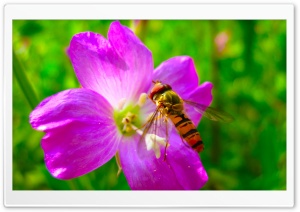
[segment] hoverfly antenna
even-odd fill
[[[161,83],[161,81],[157,80],[156,81],[152,80],[153,85],[154,84]]]

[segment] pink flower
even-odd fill
[[[197,153],[185,145],[174,128],[171,131],[169,141],[170,145],[167,149],[167,157],[165,161],[163,155],[165,150],[163,145],[159,146],[160,155],[151,147],[138,150],[140,135],[130,128],[125,130],[124,118],[128,118],[129,114],[135,117],[132,122],[138,129],[147,121],[147,117],[154,111],[155,105],[149,99],[145,101],[145,93],[149,93],[152,85],[152,80],[159,80],[172,86],[173,90],[183,98],[208,106],[212,100],[211,90],[213,85],[207,81],[198,87],[198,78],[193,61],[190,57],[182,56],[172,58],[164,62],[154,70],[152,54],[131,30],[117,22],[112,22],[108,32],[108,40],[99,34],[91,32],[79,33],[72,38],[68,51],[76,75],[82,88],[66,90],[45,99],[30,113],[30,122],[33,128],[45,132],[41,145],[45,154],[46,167],[54,177],[65,180],[75,178],[97,169],[111,159],[118,151],[123,172],[131,189],[146,190],[164,190],[199,189],[207,182],[208,177]],[[197,126],[201,117],[193,108],[186,106],[187,113]],[[145,157],[140,157],[137,151],[141,151]],[[146,140],[151,141],[151,136],[147,136]]]
[[[215,43],[217,47],[218,51],[218,52],[222,52],[225,49],[227,42],[228,44],[229,36],[227,32],[222,32],[218,34],[215,38]]]

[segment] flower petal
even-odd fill
[[[91,32],[85,32],[75,35],[72,39],[70,45],[68,49],[68,54],[72,63],[76,75],[80,83],[83,88],[87,88],[95,91],[99,93],[103,96],[114,106],[118,104],[117,100],[126,96],[120,88],[122,80],[120,73],[124,71],[128,71],[128,68],[125,62],[117,55],[113,49],[110,44],[102,35]]]
[[[44,99],[30,115],[30,122],[33,128],[46,132],[41,144],[45,154],[45,160],[47,168],[54,177],[61,179],[69,179],[83,175],[101,166],[114,156],[118,147],[120,138],[117,133],[117,129],[113,119],[113,110],[109,103],[100,95],[92,90],[84,89],[70,89]]]
[[[177,133],[173,131],[170,137],[170,145],[167,149],[167,154],[165,162],[164,160],[165,148],[161,147],[161,157],[157,160],[153,151],[147,151],[146,148],[142,150],[137,148],[137,142],[140,138],[136,138],[135,141],[121,142],[119,150],[121,162],[124,173],[131,188],[135,190],[184,190],[182,189],[191,190],[200,189],[205,184],[208,179],[207,174],[201,162],[197,153],[181,141]],[[141,157],[138,151],[144,151],[144,157]]]
[[[181,140],[174,130],[170,137],[170,146],[167,151],[167,160],[173,169],[177,179],[183,188],[187,190],[196,190],[202,188],[208,180],[208,176],[202,164],[198,153],[191,148],[186,142]]]
[[[146,147],[143,149],[138,149],[139,136],[135,136],[135,138],[131,140],[128,139],[120,143],[119,151],[122,168],[125,176],[131,189],[136,190],[179,190],[183,189],[177,180],[175,174],[169,164],[163,161],[163,156],[164,153],[160,154],[163,155],[158,159],[157,160],[154,151],[147,151]]]
[[[48,131],[42,140],[42,147],[45,153],[45,161],[47,168],[52,175],[57,178],[66,180],[81,176],[98,168],[110,160],[116,153],[120,139],[117,134],[112,125],[109,126],[102,124],[97,125],[77,122],[72,122],[62,128]]]
[[[143,92],[147,92],[152,84],[152,80],[153,72],[154,68],[152,55],[151,51],[147,48],[131,30],[125,26],[122,26],[119,21],[114,21],[110,26],[108,33],[108,37],[109,41],[115,50],[126,63],[129,67],[129,71],[123,72],[122,81],[126,86],[122,89],[124,89],[133,96],[139,96]]]
[[[137,101],[141,92],[147,92],[151,84],[153,68],[153,64],[151,52],[147,49],[129,29],[123,26],[118,22],[112,23],[108,33],[109,40],[105,39],[102,35],[90,32],[79,33],[72,38],[68,51],[69,56],[73,65],[76,75],[82,87],[94,90],[106,98],[114,108],[118,108],[118,103],[123,99],[129,99],[133,101]]]
[[[191,93],[189,95],[186,100],[202,105],[202,107],[200,108],[204,109],[210,105],[212,101],[213,98],[212,93],[213,84],[209,82],[204,82]],[[195,107],[191,105],[186,103],[185,106],[185,110],[190,118],[196,126],[198,125],[202,116],[202,114],[197,111]]]
[[[182,98],[186,98],[189,93],[195,89],[198,85],[198,78],[193,60],[191,57],[185,56],[178,56],[176,57],[170,58],[169,60],[165,61],[158,66],[155,70],[154,73],[153,80],[158,80],[165,84],[167,84],[171,85],[172,89],[179,94]]]

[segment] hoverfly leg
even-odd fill
[[[166,150],[167,152],[168,141],[167,141],[165,146],[164,157],[164,161],[166,161],[166,157],[167,155]]]
[[[169,144],[169,137],[168,126],[168,122],[167,115],[165,115],[165,120],[164,120],[166,128],[166,142],[164,154],[164,161],[166,161],[167,152],[167,148]]]

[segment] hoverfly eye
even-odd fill
[[[167,90],[171,90],[173,88],[168,84],[166,84],[164,85]]]

